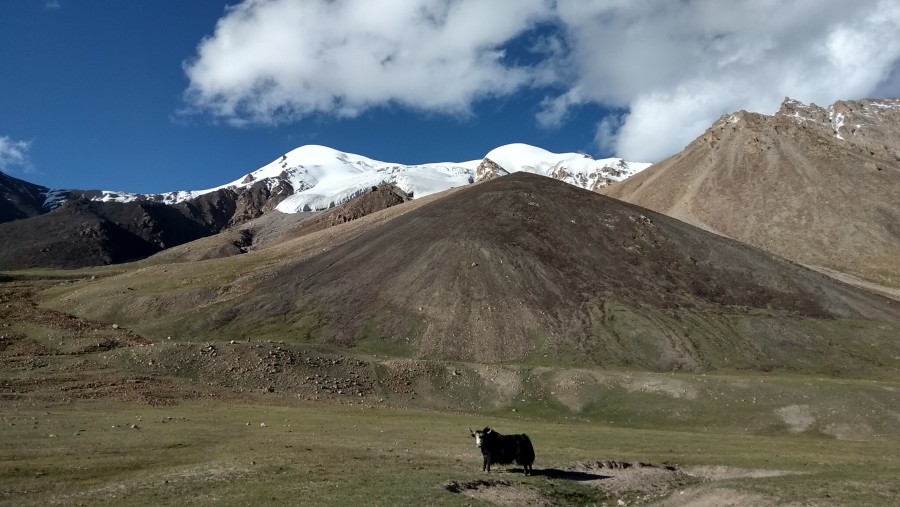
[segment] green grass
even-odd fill
[[[109,277],[124,273],[127,269],[120,266],[104,266],[79,269],[34,269],[10,271],[0,271],[0,281],[7,282],[11,281],[22,282],[45,281],[70,281],[94,278],[100,278]]]
[[[90,348],[106,345],[117,344],[116,334],[112,328],[104,326],[98,326],[85,332],[78,332],[26,322],[19,322],[5,327],[4,334],[19,334],[26,336],[37,344],[62,354],[78,353]]]
[[[164,339],[169,336],[186,341],[218,341],[241,340],[252,334],[255,340],[279,340],[347,344],[354,341],[360,351],[395,356],[415,356],[424,337],[427,326],[413,307],[359,309],[348,324],[305,295],[285,295],[276,299],[262,289],[259,281],[275,274],[274,261],[261,253],[185,264],[145,265],[140,263],[120,267],[117,277],[111,267],[92,280],[91,270],[10,273],[24,280],[63,279],[63,283],[49,284],[38,296],[42,305],[86,318],[122,325],[150,339]],[[834,377],[887,378],[900,367],[900,346],[896,340],[897,326],[872,320],[802,318],[782,312],[736,308],[697,308],[676,311],[658,308],[635,308],[607,299],[598,307],[585,308],[578,318],[588,320],[590,333],[566,334],[566,330],[534,327],[525,331],[535,348],[521,363],[536,366],[619,366],[661,371],[681,370],[708,371],[720,369],[810,372]]]
[[[298,505],[481,505],[476,501],[442,488],[447,481],[502,480],[526,485],[561,504],[579,505],[611,498],[578,482],[537,476],[529,478],[501,471],[487,476],[480,471],[480,456],[465,428],[490,424],[502,431],[528,432],[538,451],[537,470],[605,459],[698,465],[716,465],[796,472],[779,477],[725,480],[722,486],[767,495],[783,502],[824,501],[838,505],[892,505],[900,487],[900,446],[897,441],[849,442],[808,435],[775,437],[617,428],[611,425],[510,415],[505,417],[447,412],[317,405],[289,407],[188,402],[169,407],[81,401],[69,405],[19,406],[2,412],[0,438],[0,503],[11,505],[247,505],[252,503]]]
[[[360,327],[355,336],[353,348],[364,353],[398,357],[408,357],[418,343],[418,338],[420,323],[414,316],[407,314],[400,327],[399,336],[395,336],[391,331],[384,329],[387,318],[387,310],[381,310],[369,317]]]
[[[792,472],[778,477],[727,479],[715,486],[769,496],[774,504],[893,505],[900,492],[900,378],[897,374],[896,341],[891,331],[867,322],[791,319],[784,326],[764,315],[706,318],[698,313],[677,321],[661,313],[642,315],[612,304],[604,310],[602,332],[616,332],[600,346],[554,347],[550,333],[538,328],[529,333],[538,347],[526,362],[493,366],[435,361],[415,361],[428,374],[410,379],[415,395],[378,391],[394,409],[321,404],[307,406],[286,395],[259,405],[190,401],[167,407],[75,399],[70,405],[43,401],[63,399],[53,386],[17,397],[11,385],[38,386],[55,371],[81,372],[88,360],[107,375],[157,375],[158,364],[148,365],[154,351],[177,343],[191,354],[204,343],[235,339],[243,344],[253,328],[252,341],[283,340],[293,348],[364,357],[377,377],[385,382],[410,348],[389,338],[411,337],[414,346],[421,323],[412,314],[390,326],[377,314],[359,330],[357,349],[338,349],[320,342],[329,331],[327,319],[311,305],[309,312],[254,323],[251,311],[239,322],[215,305],[198,309],[190,305],[225,292],[252,267],[244,256],[236,260],[142,268],[110,279],[91,281],[92,272],[12,274],[21,281],[46,280],[44,296],[70,312],[130,327],[146,336],[161,338],[160,348],[140,347],[74,356],[41,356],[29,363],[13,359],[0,375],[0,505],[233,505],[262,504],[345,505],[485,505],[477,500],[445,490],[446,481],[502,480],[529,488],[558,505],[615,504],[617,499],[576,481],[498,473],[486,476],[466,428],[492,425],[502,432],[527,432],[539,451],[536,469],[570,467],[579,462],[617,460],[738,467]],[[758,345],[733,339],[748,327],[826,339],[831,347],[802,373],[750,364],[745,348]],[[721,366],[706,373],[652,373],[617,363],[616,356],[650,358],[660,353],[644,335],[661,324],[682,333],[703,359]],[[178,384],[207,383],[258,390],[255,380],[214,368],[215,363],[185,355],[185,370],[164,369],[166,377]],[[38,324],[16,323],[9,330],[65,353],[76,351],[107,335],[105,327],[75,340],[65,331]],[[166,311],[175,301],[195,310],[196,319],[174,319]],[[638,494],[624,493],[621,499],[634,506],[651,501]],[[799,421],[791,424],[781,411],[794,410]],[[98,279],[115,273],[97,270]],[[183,275],[193,284],[179,285]],[[792,352],[787,347],[770,356]]]

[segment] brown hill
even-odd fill
[[[264,180],[242,189],[223,188],[171,206],[148,198],[123,203],[90,200],[100,194],[92,191],[60,191],[65,195],[59,207],[51,210],[43,206],[48,189],[0,174],[0,235],[5,247],[0,253],[0,269],[53,268],[75,268],[122,263],[165,252],[156,262],[194,261],[240,254],[257,247],[272,244],[346,222],[406,201],[411,197],[393,185],[382,185],[342,205],[320,214],[306,213],[287,218],[273,209],[290,192],[281,185],[270,189]]]
[[[119,203],[92,201],[77,198],[50,212],[24,219],[0,223],[0,239],[4,243],[0,253],[0,269],[21,269],[41,267],[72,268],[120,263],[148,256],[172,245],[184,243],[211,233],[207,225],[191,218],[173,207],[157,203]]]
[[[93,191],[59,191],[66,197],[57,208],[25,206],[28,202],[41,203],[46,197],[46,189],[23,182],[19,186],[7,185],[16,191],[1,194],[0,219],[9,207],[10,221],[0,223],[0,237],[5,247],[0,253],[0,269],[53,268],[76,268],[121,263],[143,258],[172,247],[203,238],[242,224],[273,209],[284,194],[275,194],[263,183],[244,189],[221,189],[171,206],[151,199],[122,202],[90,200],[100,194]],[[246,249],[251,239],[243,231],[231,232],[233,247],[227,254],[238,253]],[[5,180],[0,179],[0,191],[4,188]],[[212,253],[203,258],[217,255]]]
[[[189,262],[231,256],[274,245],[302,236],[324,230],[334,226],[358,219],[407,201],[411,198],[398,187],[391,185],[380,185],[349,201],[324,212],[311,212],[286,214],[271,210],[261,216],[229,228],[217,234],[167,249],[156,254],[149,261],[150,263]]]
[[[900,329],[899,304],[834,281],[821,274],[659,214],[544,177],[519,173],[466,187],[426,203],[409,203],[246,255],[194,263],[148,266],[124,275],[57,290],[52,304],[67,311],[129,326],[148,336],[186,336],[199,340],[268,339],[310,341],[380,353],[449,359],[637,365],[655,370],[724,368],[790,368],[832,373],[898,365],[900,348],[894,337]]]
[[[383,184],[349,201],[324,212],[318,214],[308,220],[304,221],[297,227],[292,228],[284,237],[279,237],[278,241],[299,237],[326,229],[330,227],[351,221],[408,201],[412,198],[401,189],[393,185]]]
[[[744,112],[726,115],[680,153],[608,189],[604,193],[781,255],[796,262],[849,274],[892,287],[900,287],[900,180],[900,100],[839,102],[825,109],[788,100],[773,117]]]
[[[72,268],[105,265],[130,261],[238,226],[272,211],[278,203],[294,191],[284,181],[274,185],[262,180],[248,187],[220,189],[173,205],[164,204],[162,195],[145,196],[126,202],[117,202],[100,199],[104,192],[89,190],[51,190],[0,173],[0,237],[5,247],[0,253],[0,269],[47,268]],[[247,245],[246,233],[235,232],[238,253]]]

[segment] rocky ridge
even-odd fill
[[[682,152],[634,176],[603,191],[607,195],[645,207],[809,266],[843,273],[888,287],[900,287],[900,228],[900,209],[895,205],[900,186],[900,100],[839,101],[826,109],[787,99],[777,113],[771,116],[743,111],[723,116]]]

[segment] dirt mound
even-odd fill
[[[660,466],[648,463],[633,463],[624,461],[608,460],[581,463],[572,468],[579,473],[594,474],[596,478],[591,479],[588,484],[604,491],[618,496],[640,494],[646,499],[664,496],[677,487],[682,487],[695,482],[677,466],[671,465],[664,465]]]
[[[468,497],[502,506],[518,507],[524,505],[532,505],[538,507],[549,507],[555,504],[543,497],[538,489],[527,485],[515,484],[501,480],[477,480],[475,481],[449,481],[443,485],[446,490],[452,493],[462,494]]]
[[[716,481],[773,477],[786,474],[779,471],[765,470],[734,469],[726,467],[698,467],[687,469],[672,465],[659,465],[612,460],[601,460],[571,465],[563,468],[535,469],[534,476],[549,479],[540,484],[522,479],[484,479],[464,481],[452,480],[442,484],[447,491],[502,506],[539,505],[579,505],[603,501],[607,505],[646,505],[696,507],[727,505],[745,505],[757,507],[773,507],[779,504],[776,499],[717,486]],[[585,495],[581,498],[571,491],[562,492],[559,486],[571,481],[597,490],[601,497]],[[499,474],[507,475],[518,470],[508,470]]]
[[[798,507],[809,504],[786,503],[778,499],[757,494],[739,491],[729,488],[706,486],[701,486],[677,492],[653,505],[657,507],[716,507],[729,506],[752,507]]]

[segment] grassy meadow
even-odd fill
[[[0,505],[387,505],[524,505],[787,506],[898,505],[900,485],[900,374],[886,366],[827,374],[741,368],[657,373],[626,367],[578,367],[551,359],[488,365],[403,357],[400,351],[371,344],[348,350],[322,344],[222,336],[202,339],[161,328],[152,333],[97,310],[69,313],[44,306],[48,300],[71,298],[84,304],[116,306],[111,299],[92,299],[93,282],[118,273],[110,268],[80,272],[14,274],[0,283]],[[525,477],[513,466],[497,466],[490,475],[481,471],[481,456],[467,430],[486,426],[503,433],[528,433],[536,448],[535,476]],[[154,292],[167,293],[171,282],[140,287],[126,274],[110,279],[130,303],[152,309]],[[159,278],[180,266],[144,268]],[[147,327],[165,322],[165,307],[159,309]],[[195,276],[223,276],[212,268]],[[609,463],[633,465],[628,469],[609,468]]]
[[[857,442],[810,435],[753,436],[729,433],[639,429],[549,417],[535,417],[519,410],[504,417],[439,411],[321,404],[289,406],[192,401],[161,407],[116,402],[83,400],[65,404],[4,404],[0,442],[0,503],[8,505],[238,505],[261,504],[302,505],[491,505],[445,488],[450,482],[501,481],[519,487],[554,505],[616,505],[620,499],[630,505],[648,505],[683,493],[686,488],[710,488],[770,499],[773,505],[893,505],[900,494],[900,441],[884,439]],[[684,474],[665,488],[611,493],[542,470],[556,471],[604,460],[612,460],[728,470],[715,480]],[[537,447],[536,475],[528,478],[499,466],[489,475],[480,471],[481,458],[466,429],[489,424],[501,431],[529,433]]]

